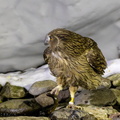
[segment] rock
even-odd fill
[[[80,92],[76,94],[75,100],[75,104],[77,105],[81,104],[86,105],[95,105],[99,106],[114,105],[116,102],[116,97],[113,92],[112,90],[104,88],[100,89],[98,89],[90,91],[88,90],[83,90]]]
[[[7,82],[3,88],[2,89],[0,93],[0,95],[6,98],[21,98],[25,97],[26,93],[25,89],[22,87],[18,86],[10,85],[11,84]]]
[[[109,117],[113,120],[120,120],[120,113],[115,113],[117,114],[113,114]]]
[[[87,105],[82,105],[80,110],[78,109],[75,110],[64,108],[57,110],[52,113],[50,118],[52,119],[50,120],[112,120],[108,117],[111,116],[113,114],[118,114],[119,112],[111,107],[100,107],[89,105],[85,106]]]
[[[2,89],[2,85],[0,83],[0,91]]]
[[[120,105],[120,90],[118,89],[111,89],[115,95],[117,99],[118,104]]]
[[[59,93],[58,98],[58,102],[64,102],[70,98],[70,94],[69,89],[63,89],[65,90],[61,90]]]
[[[111,86],[111,81],[110,80],[106,78],[102,78],[102,84],[101,82],[102,85],[98,87],[98,89],[105,88],[110,88]]]
[[[83,111],[79,110],[74,110],[65,108],[61,108],[63,109],[57,110],[52,113],[50,118],[52,119],[50,120],[97,120],[94,116],[87,113]]]
[[[15,117],[1,117],[0,120],[50,120],[50,118],[46,117],[34,117],[22,116],[19,116]]]
[[[67,89],[60,91],[58,96],[56,97],[53,95],[49,95],[48,92],[41,94],[35,98],[36,102],[40,104],[42,107],[47,107],[54,104],[54,99],[56,99],[57,97],[58,102],[64,102],[70,98],[70,94],[68,89]]]
[[[57,108],[58,104],[58,98],[54,95],[47,92],[48,93],[44,93],[35,98],[36,102],[42,107],[42,111],[46,114],[44,115],[49,115],[50,114]]]
[[[50,106],[54,104],[54,102],[53,98],[48,96],[47,93],[44,93],[35,98],[36,102],[40,104],[42,107],[46,107]]]
[[[111,106],[107,107],[102,107],[94,106],[88,105],[90,106],[81,106],[81,109],[86,112],[92,115],[96,118],[98,119],[96,120],[112,120],[108,117],[111,116],[113,114],[120,113],[112,107]]]
[[[75,105],[81,104],[86,105],[84,104],[89,105],[90,105],[90,99],[89,98],[91,94],[89,90],[85,90],[85,89],[81,91],[78,91],[75,96]]]
[[[120,86],[120,74],[118,73],[119,74],[114,74],[108,77],[107,78],[111,80],[113,85],[113,86],[117,87]]]
[[[101,106],[110,105],[114,105],[116,102],[116,97],[113,92],[109,89],[104,88],[102,89],[92,90],[91,93],[91,95],[89,99],[90,99],[90,103],[93,105]]]
[[[39,111],[41,107],[34,99],[14,99],[12,100],[11,100],[4,102],[0,104],[0,116],[12,116],[23,115],[21,116],[28,115],[26,116],[38,115],[39,113]]]
[[[45,80],[43,81],[39,81],[34,83],[31,87],[29,91],[30,94],[34,95],[38,95],[51,90],[55,87],[56,87],[57,84],[55,84],[57,83],[51,80]]]

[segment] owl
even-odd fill
[[[74,100],[75,94],[78,89],[79,86],[90,90],[98,88],[102,83],[101,81],[104,79],[101,75],[104,73],[104,69],[105,69],[107,65],[106,64],[105,58],[102,53],[100,49],[98,47],[96,42],[90,38],[86,37],[84,37],[76,33],[62,28],[57,28],[59,29],[55,29],[48,33],[44,42],[46,43],[44,44],[49,46],[45,49],[45,50],[43,55],[45,60],[49,67],[52,74],[52,75],[56,77],[57,85],[51,92],[53,94],[58,95],[60,90],[61,90],[65,87],[68,87],[70,92],[71,99],[69,103],[69,106],[75,106],[74,104]]]

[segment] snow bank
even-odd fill
[[[106,1],[98,0],[91,0],[93,1],[87,0],[47,0],[0,0],[0,57],[0,71],[3,72],[14,70],[23,70],[28,68],[35,67],[43,63],[44,61],[42,57],[42,54],[45,48],[43,41],[46,34],[50,31],[55,28],[62,27],[72,30],[84,36],[88,36],[94,39],[102,50],[106,58],[109,59],[117,58],[118,55],[117,50],[117,46],[120,46],[119,40],[120,36],[119,32],[120,30],[120,0],[104,0]]]

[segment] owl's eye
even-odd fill
[[[45,45],[48,45],[50,40],[50,36],[48,35],[47,35],[44,42]]]

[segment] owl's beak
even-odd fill
[[[50,37],[48,36],[46,36],[44,43],[44,45],[48,45],[50,40]]]

